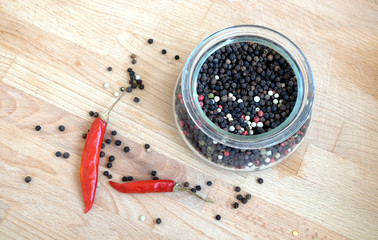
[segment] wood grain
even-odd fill
[[[376,1],[272,1],[96,1],[78,0],[55,1],[5,0],[0,2],[0,145],[0,239],[258,239],[378,239],[378,189],[377,184],[378,158],[378,84],[378,7]],[[215,168],[201,161],[188,148],[179,136],[173,119],[172,96],[175,83],[188,55],[203,38],[222,28],[239,24],[256,24],[272,28],[287,36],[300,47],[310,62],[315,79],[316,95],[311,128],[306,142],[290,159],[275,168],[257,173],[237,173]],[[106,137],[119,139],[132,150],[127,154],[113,144],[105,147],[107,155],[113,154],[116,158],[112,172],[114,180],[119,181],[122,176],[132,175],[137,180],[148,179],[150,170],[157,170],[159,177],[203,185],[202,196],[216,199],[215,204],[207,204],[184,192],[159,194],[123,195],[110,188],[102,172],[106,170],[106,159],[100,159],[100,184],[93,209],[85,216],[79,180],[80,157],[84,141],[81,136],[90,126],[92,120],[88,115],[89,110],[104,111],[114,99],[113,94],[127,79],[126,69],[131,66],[130,53],[137,54],[137,64],[132,66],[142,77],[146,87],[144,91],[126,95],[111,115],[109,130],[117,129],[118,135],[114,138],[107,132]],[[235,185],[241,186],[243,193],[251,193],[253,197],[249,203],[235,210],[230,206],[235,200]],[[55,158],[54,154],[57,150],[71,153],[70,159]],[[154,151],[146,153],[142,146],[148,142]],[[26,175],[33,177],[30,185],[23,182]],[[256,183],[256,177],[263,177],[266,182],[261,185]],[[56,129],[61,123],[67,127],[63,133]],[[160,226],[153,223],[158,216],[164,221]],[[211,188],[204,185],[209,179],[215,183]],[[142,102],[134,104],[133,96],[139,96]],[[38,123],[43,127],[39,133],[33,129]],[[215,214],[222,214],[221,222],[214,219]],[[154,45],[147,44],[147,38],[154,38]],[[101,86],[106,82],[111,84],[108,90]],[[146,216],[145,223],[138,220],[140,215]],[[159,53],[164,47],[169,52],[165,55]],[[178,62],[173,59],[177,53],[181,56]],[[293,236],[294,229],[300,233],[298,237]],[[114,67],[111,73],[105,69],[109,66]]]

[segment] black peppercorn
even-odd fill
[[[194,193],[196,193],[196,189],[194,188],[189,189]]]
[[[126,146],[125,148],[124,146],[124,152],[129,152],[130,151],[130,147]]]
[[[58,128],[62,133],[65,129],[66,128],[62,125],[61,124]]]
[[[111,143],[111,139],[107,139],[106,138],[105,143],[110,144]]]
[[[140,100],[138,97],[134,97],[134,102],[138,103]]]
[[[27,183],[30,183],[32,179],[30,176],[27,176],[25,179],[26,184]]]
[[[126,90],[126,92],[131,93],[133,88],[131,87],[127,87]]]
[[[127,181],[127,177],[125,175],[123,178],[122,176],[122,181],[125,182]]]
[[[101,149],[104,149],[105,148],[105,144],[103,143],[102,142]]]
[[[88,134],[82,134],[82,138],[85,139],[86,139],[87,135]]]
[[[197,189],[195,190],[200,191],[201,190],[201,186],[199,185],[198,185],[194,187]]]
[[[68,159],[70,155],[68,152],[64,152],[66,153],[63,153],[63,158]]]
[[[180,56],[179,58],[179,55],[176,55],[175,58],[175,60],[179,60]]]
[[[265,181],[261,178],[258,178],[257,181],[260,185],[261,184]]]
[[[95,112],[93,116],[95,118],[97,118],[99,116],[98,112]]]
[[[236,201],[233,205],[233,206],[235,209],[239,207],[239,205]]]
[[[106,168],[112,168],[112,163],[110,162],[109,163],[108,162],[106,166],[108,167]]]
[[[112,71],[112,67],[109,66],[107,69],[108,71]]]
[[[41,130],[41,126],[37,125],[35,128],[36,131],[40,131]]]
[[[127,180],[128,178],[128,181],[133,181],[133,177],[132,176],[128,176]]]
[[[105,156],[105,152],[101,151],[100,153],[100,157],[104,157]]]
[[[166,49],[162,49],[161,53],[162,51],[162,54],[166,54],[167,53]]]
[[[105,171],[103,172],[104,176],[108,176],[109,174],[109,172],[107,171]]]
[[[235,191],[238,192],[242,191],[241,190],[241,189],[238,185],[236,188],[235,186]]]
[[[145,149],[149,149],[150,147],[150,145],[148,144],[146,144],[144,145]]]
[[[89,111],[89,116],[93,116],[94,114],[94,112],[93,111]]]
[[[109,156],[109,160],[108,158],[109,162],[113,162],[115,159],[116,158],[115,157],[113,155]]]
[[[246,198],[242,198],[241,202],[244,204],[246,204],[248,201],[248,199]]]
[[[106,177],[108,177],[108,179],[112,179],[112,175],[110,174]]]
[[[113,136],[117,135],[117,133],[114,129],[111,133]]]
[[[249,200],[251,199],[251,194],[246,194],[245,198]]]
[[[220,215],[216,215],[215,218],[215,219],[219,221],[220,219],[221,221],[221,216]]]
[[[55,153],[56,157],[61,157],[61,155],[62,155],[60,151],[58,151]]]
[[[156,219],[156,224],[161,224],[162,222],[163,221],[159,218]]]
[[[243,198],[242,194],[238,194],[236,198],[238,198],[236,199],[241,201]]]
[[[153,38],[152,40],[151,38],[146,41],[150,44],[154,43],[153,42]]]
[[[134,58],[131,62],[132,64],[136,64],[136,60]]]
[[[127,71],[127,72],[131,72],[133,69],[132,68],[128,68]]]
[[[159,180],[159,178],[155,176],[154,178],[153,176],[153,180]]]
[[[188,182],[184,182],[183,185],[183,186],[187,188],[188,186],[189,188],[189,183]]]
[[[157,174],[157,173],[154,169],[152,172],[151,170],[151,175],[154,176],[158,175]]]
[[[144,85],[142,84],[141,84],[137,87],[139,87],[139,89],[143,90],[144,89]]]

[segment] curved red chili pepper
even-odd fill
[[[110,106],[108,110],[95,119],[87,135],[86,141],[84,147],[81,160],[80,176],[81,184],[85,206],[85,213],[87,213],[91,208],[94,202],[95,195],[97,186],[98,172],[99,160],[103,139],[109,118],[109,114],[117,102],[122,98],[123,91],[116,101]]]
[[[91,208],[93,204],[95,196],[97,184],[98,175],[99,157],[102,143],[104,135],[107,125],[108,124],[99,117],[94,120],[87,136],[83,151],[82,156],[80,172],[80,176],[81,184],[85,206],[85,213],[87,213]]]
[[[139,181],[124,183],[117,183],[109,180],[109,184],[115,189],[120,192],[125,193],[141,193],[162,192],[172,192],[174,187],[177,183],[171,180],[149,180],[147,181]]]

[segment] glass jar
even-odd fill
[[[180,134],[190,149],[206,162],[226,169],[242,171],[258,171],[274,166],[286,159],[296,151],[305,138],[309,126],[314,96],[314,85],[312,72],[307,60],[301,51],[293,42],[283,35],[273,30],[264,27],[251,25],[241,25],[227,28],[214,33],[202,41],[193,51],[189,57],[177,81],[174,93],[174,116]],[[277,127],[271,130],[261,134],[244,136],[235,134],[225,131],[214,124],[205,114],[201,108],[196,90],[197,84],[197,77],[201,67],[208,57],[217,50],[227,45],[238,42],[252,42],[267,46],[275,51],[285,58],[294,71],[297,81],[297,97],[294,108],[286,120]]]

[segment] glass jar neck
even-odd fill
[[[187,61],[182,73],[182,94],[185,106],[190,116],[201,131],[216,141],[225,145],[236,148],[250,149],[254,149],[266,147],[280,143],[284,139],[298,131],[310,114],[312,106],[314,94],[314,88],[312,72],[306,58],[297,46],[286,37],[278,32],[264,27],[251,25],[240,25],[221,30],[211,35],[202,41],[192,52]],[[203,64],[209,56],[222,47],[237,42],[252,42],[261,44],[269,47],[279,53],[291,66],[296,76],[298,89],[298,93],[296,103],[293,110],[285,121],[277,127],[265,133],[245,136],[235,134],[225,131],[214,124],[205,114],[199,105],[197,91],[197,80],[199,72]]]

